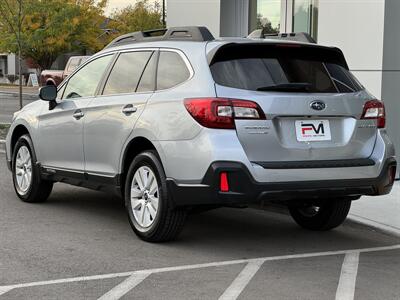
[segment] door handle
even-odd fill
[[[122,110],[122,113],[126,115],[129,115],[136,112],[137,110],[138,109],[131,104],[127,104],[129,105],[125,105]]]
[[[82,119],[80,118],[84,117],[84,113],[79,109],[75,111],[73,115],[73,117],[77,120]]]

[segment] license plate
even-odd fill
[[[331,140],[331,134],[329,120],[295,120],[295,125],[297,141],[301,142],[318,141],[327,141]]]

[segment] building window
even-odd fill
[[[281,17],[281,0],[250,0],[250,32],[256,29],[262,29],[265,34],[279,33],[280,29]]]
[[[293,0],[293,32],[304,32],[309,33],[317,41],[318,25],[318,5],[319,0]]]

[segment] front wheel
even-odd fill
[[[125,204],[131,226],[134,231],[141,239],[151,242],[162,242],[172,240],[176,238],[182,229],[186,218],[187,212],[184,210],[175,209],[172,204],[170,196],[167,191],[166,180],[163,168],[156,152],[152,151],[147,151],[139,154],[132,162],[127,175],[125,186]]]
[[[14,188],[18,196],[22,201],[32,203],[43,202],[47,200],[53,188],[53,182],[47,181],[41,178],[39,167],[38,167],[35,153],[32,141],[29,135],[23,135],[18,139],[13,153],[12,166]]]
[[[351,205],[351,200],[343,199],[328,199],[315,202],[308,202],[298,205],[290,205],[289,208],[290,214],[298,225],[306,229],[318,231],[325,231],[330,230],[339,226],[344,222],[349,212]]]

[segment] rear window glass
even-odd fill
[[[348,70],[343,56],[339,53],[329,49],[307,47],[279,47],[275,45],[249,46],[238,45],[231,47],[227,47],[218,51],[210,65],[211,72],[216,83],[225,86],[248,90],[297,92],[330,93],[348,93],[362,90],[363,88]]]

